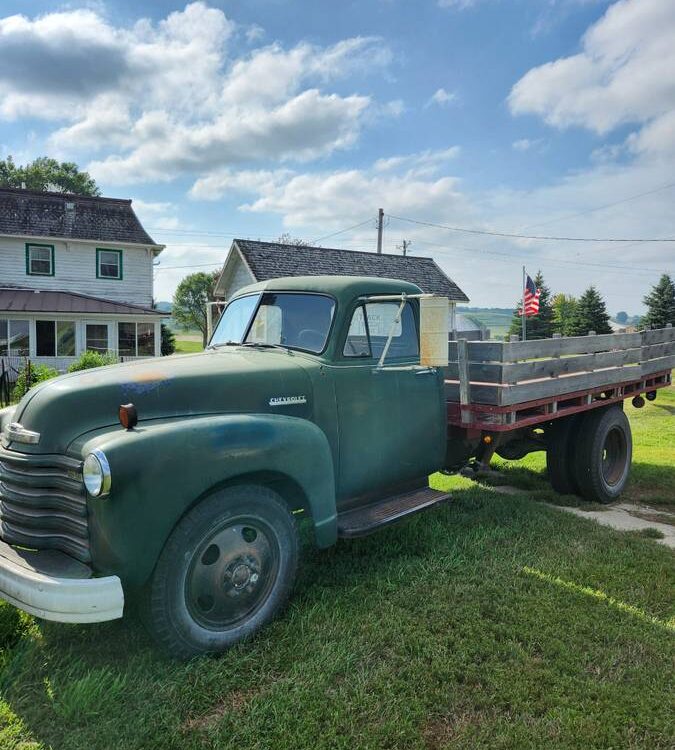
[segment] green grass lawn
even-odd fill
[[[187,664],[170,663],[157,654],[134,617],[106,625],[73,626],[35,622],[0,604],[0,749],[46,748],[99,750],[142,748],[219,749],[380,748],[672,748],[675,731],[673,712],[674,605],[675,573],[672,551],[644,537],[616,532],[551,508],[524,494],[504,496],[460,478],[433,477],[433,485],[451,487],[454,501],[373,536],[319,552],[307,544],[293,600],[284,615],[257,638],[217,658],[200,659]],[[631,494],[672,500],[675,476],[673,440],[673,391],[632,416],[635,433],[637,464]],[[517,482],[526,476],[539,488],[541,463],[539,456],[529,464],[537,472],[527,476],[522,466],[508,471]]]
[[[182,338],[180,336],[176,336],[175,344],[176,343],[175,353],[179,354],[199,352],[203,350],[202,342],[194,340]]]

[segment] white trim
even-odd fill
[[[52,244],[57,241],[66,244],[72,243],[92,245],[98,243],[99,245],[104,242],[109,245],[123,249],[126,247],[141,248],[146,248],[151,250],[158,255],[167,246],[162,244],[155,244],[113,241],[114,240],[88,239],[76,238],[60,236],[53,236],[29,235],[6,233],[0,233],[0,237],[4,237],[12,239],[20,239],[29,243],[31,239],[40,242]]]
[[[99,622],[117,619],[123,617],[124,595],[119,577],[115,576],[96,578],[56,578],[31,568],[22,566],[2,555],[0,550],[0,593],[2,597],[18,608],[40,618],[53,621],[78,623]]]

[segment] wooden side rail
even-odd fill
[[[542,398],[549,398],[586,389],[591,389],[639,379],[675,367],[675,327],[626,334],[593,335],[584,337],[559,338],[520,342],[497,342],[467,341],[449,342],[449,364],[445,371],[445,394],[447,400],[460,402],[464,404],[479,403],[506,406]]]

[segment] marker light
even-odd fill
[[[118,413],[120,423],[125,429],[129,430],[136,426],[138,422],[138,417],[136,408],[133,403],[127,403],[129,404],[120,405]]]

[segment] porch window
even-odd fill
[[[54,245],[32,244],[26,244],[26,274],[31,275],[54,276]]]
[[[118,354],[121,356],[154,356],[155,352],[155,342],[154,323],[118,322]]]
[[[49,357],[54,356],[64,357],[75,356],[75,322],[69,321],[36,320],[36,355]]]
[[[23,357],[29,356],[29,320],[0,319],[0,356]]]
[[[123,278],[122,273],[122,250],[99,249],[96,250],[97,273],[97,278],[115,279],[120,280]]]
[[[108,324],[86,324],[86,351],[96,351],[105,354],[108,350]]]

